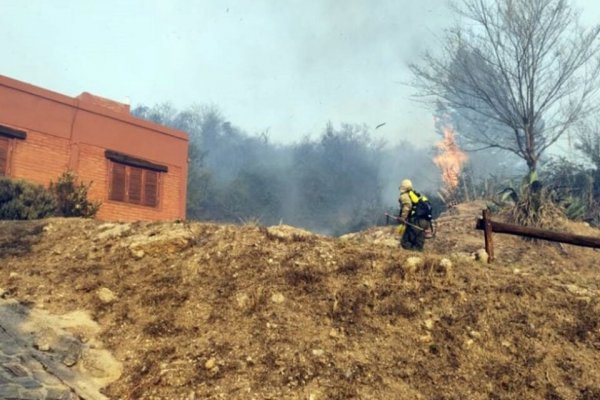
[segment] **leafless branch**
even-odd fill
[[[497,148],[512,152],[525,160],[531,170],[535,170],[541,155],[561,137],[569,128],[600,108],[600,25],[586,30],[578,25],[578,15],[565,0],[462,0],[453,7],[463,19],[463,24],[447,31],[446,41],[441,55],[426,54],[420,63],[409,66],[415,77],[414,86],[422,96],[441,100],[461,117],[474,123],[483,121],[505,127],[490,133],[486,128],[466,135],[472,142],[491,148]]]

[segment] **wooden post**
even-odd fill
[[[537,228],[528,227],[493,221],[490,218],[487,210],[483,210],[483,217],[478,220],[476,225],[476,229],[484,231],[485,245],[485,249],[488,254],[488,263],[494,259],[493,249],[492,232],[501,233],[544,240],[570,244],[585,247],[600,249],[600,237],[594,237],[584,236],[567,233],[550,231]]]
[[[492,221],[489,219],[488,210],[483,210],[483,224],[484,232],[485,246],[485,250],[488,255],[488,263],[492,263],[494,259],[493,238],[492,234],[493,232]]]

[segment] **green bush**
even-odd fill
[[[40,185],[22,180],[18,180],[7,178],[0,178],[0,220],[26,220],[39,219],[52,216],[73,217],[85,217],[90,218],[95,216],[101,204],[99,201],[90,202],[87,197],[90,184],[78,183],[76,175],[71,171],[65,171],[55,183],[51,182],[48,189]]]
[[[22,220],[39,219],[53,215],[56,209],[56,201],[50,192],[42,186],[21,180],[14,180],[7,178],[0,178],[0,219],[5,220]]]
[[[102,204],[98,201],[90,202],[88,199],[88,191],[92,183],[86,184],[77,181],[77,177],[74,172],[67,170],[59,177],[56,183],[50,182],[49,191],[55,199],[56,203],[56,215],[64,217],[82,217],[89,218],[94,217]]]

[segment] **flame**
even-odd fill
[[[459,179],[463,164],[464,164],[467,159],[467,155],[460,149],[456,141],[455,134],[452,128],[447,126],[443,128],[444,139],[436,143],[439,154],[432,160],[441,171],[444,190],[448,195],[452,196],[459,184]]]

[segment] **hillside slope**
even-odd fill
[[[102,223],[97,221],[56,219],[41,222],[0,222],[0,284],[5,296],[56,315],[86,309],[101,328],[98,338],[122,365],[123,375],[103,390],[106,396],[113,399],[455,399],[600,399],[600,252],[589,249],[525,242],[516,238],[496,235],[498,261],[490,266],[474,260],[470,255],[482,246],[482,234],[472,228],[481,205],[465,205],[439,220],[437,237],[428,242],[424,255],[396,248],[391,227],[374,229],[340,239],[323,237],[286,226],[265,227],[188,223]],[[581,234],[600,235],[592,228],[571,224]]]

